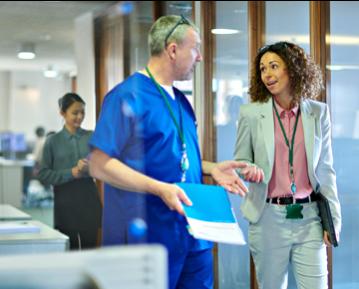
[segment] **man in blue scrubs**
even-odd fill
[[[125,244],[133,241],[128,233],[128,225],[134,218],[144,217],[148,226],[146,240],[150,243],[160,243],[167,247],[169,255],[169,289],[190,288],[197,289],[213,287],[211,242],[194,239],[188,232],[182,204],[192,205],[185,192],[173,183],[180,182],[201,183],[203,174],[211,175],[217,182],[231,192],[243,195],[247,189],[233,170],[246,167],[244,163],[229,161],[216,164],[201,160],[197,137],[195,116],[190,104],[182,92],[172,86],[174,81],[191,79],[196,64],[202,60],[198,30],[194,25],[182,16],[164,16],[157,20],[152,27],[149,35],[150,59],[146,68],[135,73],[108,93],[104,100],[100,116],[90,144],[92,151],[90,162],[91,175],[106,182],[103,216],[103,245]]]

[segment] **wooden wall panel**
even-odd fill
[[[202,53],[203,57],[202,68],[203,77],[201,79],[204,81],[202,95],[195,97],[200,97],[201,101],[201,109],[202,115],[197,115],[197,117],[201,122],[201,136],[202,158],[203,160],[215,162],[217,158],[217,146],[216,129],[214,121],[215,101],[215,94],[213,91],[212,82],[214,71],[215,71],[214,60],[216,54],[215,49],[216,48],[214,35],[211,33],[211,29],[215,27],[216,11],[216,5],[215,1],[201,1],[200,12],[201,10],[201,22],[200,26],[202,27],[201,35],[202,41]],[[213,249],[214,273],[214,289],[218,289],[219,287],[218,245],[216,243]],[[208,176],[204,176],[204,183],[209,184],[213,184],[212,178]]]
[[[320,100],[329,104],[330,106],[330,71],[326,68],[330,63],[330,44],[329,40],[330,32],[330,1],[310,1],[310,45],[311,55],[316,63],[320,66],[323,74],[323,78],[325,89],[319,97]],[[333,289],[333,272],[332,274],[333,260],[332,247],[327,247],[328,263],[327,261],[328,273],[328,288]]]
[[[259,49],[264,45],[265,41],[265,1],[248,1],[248,27],[249,57],[249,70],[248,77],[250,77],[250,72],[253,68],[252,66],[255,57]],[[259,289],[256,279],[255,267],[252,256],[250,254],[250,289]]]
[[[249,54],[250,68],[251,70],[251,65],[259,49],[264,45],[265,41],[265,1],[248,1],[248,24]]]
[[[95,81],[96,103],[96,119],[98,118],[101,109],[101,105],[106,94],[114,85],[120,82],[124,79],[126,70],[125,61],[130,58],[124,58],[126,47],[124,39],[125,35],[124,24],[124,20],[123,16],[111,17],[105,15],[95,19],[94,25],[95,41]],[[97,180],[97,185],[99,192],[101,201],[103,204],[103,183]]]
[[[215,48],[216,46],[214,36],[211,32],[211,30],[215,25],[215,20],[216,16],[215,9],[215,1],[202,1],[201,5],[203,26],[205,28],[202,33],[203,58],[204,72],[204,78],[205,82],[203,103],[202,104],[204,113],[203,142],[203,146],[202,159],[209,161],[216,161],[216,141],[217,143],[216,134],[216,129],[214,123],[214,111],[215,95],[213,92],[212,81],[215,68],[213,61],[216,55]]]
[[[325,91],[320,95],[320,100],[329,102],[330,100],[329,94],[330,90],[330,71],[326,69],[326,65],[330,65],[330,45],[329,41],[330,29],[330,1],[310,1],[310,45],[311,55],[316,62],[320,67],[322,71],[324,79]]]

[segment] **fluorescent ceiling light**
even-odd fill
[[[267,38],[267,43],[273,43],[279,41],[286,41],[293,42],[299,44],[309,44],[310,39],[309,35],[302,35],[298,34],[288,35],[282,34],[280,35],[269,35]],[[327,43],[329,43],[333,45],[359,45],[359,36],[331,35],[326,38]]]
[[[213,34],[222,35],[236,34],[240,32],[239,30],[233,29],[223,29],[217,28],[219,29],[212,29],[211,31]]]
[[[329,35],[331,36],[327,36],[327,42],[330,42],[331,44],[340,45],[359,45],[359,37],[355,36],[351,36],[335,35]]]
[[[25,60],[34,59],[36,56],[34,46],[34,44],[32,43],[26,43],[22,44],[17,55],[18,58],[21,59],[27,59]]]
[[[35,53],[31,52],[19,52],[18,54],[18,58],[20,59],[24,59],[28,60],[36,58],[35,57]]]
[[[327,65],[326,67],[328,70],[335,71],[352,70],[359,70],[359,66],[357,65]]]

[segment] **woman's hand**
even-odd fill
[[[80,159],[77,164],[78,170],[79,168],[80,173],[88,173],[89,169],[89,164],[87,159]]]
[[[81,177],[81,172],[78,167],[79,166],[74,166],[76,167],[73,167],[71,171],[74,178],[76,178],[76,179]]]
[[[332,245],[331,241],[330,243],[329,235],[327,231],[324,231],[324,235],[323,237],[324,243],[327,245],[325,246],[331,247]],[[340,234],[336,233],[336,238],[339,244],[339,235]]]
[[[235,170],[238,169],[244,169],[248,166],[245,162],[231,161],[222,161],[224,162],[217,163],[213,166],[210,173],[214,180],[220,185],[230,192],[244,196],[248,191],[247,187],[243,183],[237,174]]]
[[[263,181],[264,177],[264,173],[262,169],[255,165],[248,165],[248,166],[242,169],[241,169],[240,173],[246,181],[259,183]]]

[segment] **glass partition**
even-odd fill
[[[133,12],[129,17],[129,29],[130,31],[128,39],[125,39],[125,41],[129,41],[130,45],[129,54],[130,52],[130,74],[142,69],[146,66],[149,58],[148,43],[148,34],[151,27],[153,23],[152,2],[148,1],[135,1],[134,4],[134,8]]]
[[[266,1],[265,6],[266,15],[265,16],[266,20],[265,27],[265,41],[267,45],[279,41],[287,41],[296,43],[305,49],[308,54],[310,52],[309,21],[309,1],[292,1],[288,2],[284,1]]]
[[[342,216],[343,224],[340,243],[339,247],[333,250],[333,288],[340,289],[350,289],[359,288],[359,269],[357,262],[359,255],[357,248],[357,242],[359,235],[358,227],[359,203],[358,189],[356,185],[356,169],[359,163],[359,99],[358,95],[359,87],[359,32],[357,28],[359,24],[358,14],[359,8],[359,2],[343,1],[330,1],[331,16],[330,30],[331,52],[331,64],[326,68],[330,70],[331,78],[331,87],[330,94],[334,164],[337,175],[338,193],[342,208]]]
[[[280,41],[287,41],[295,43],[303,48],[308,53],[310,53],[309,18],[309,1],[292,1],[288,2],[278,1],[266,1],[265,12],[266,23],[265,24],[265,43],[268,44]],[[288,285],[288,289],[293,289],[297,288],[295,282],[291,269],[289,269]]]
[[[217,134],[217,161],[233,159],[234,146],[236,137],[236,124],[240,105],[248,101],[247,91],[248,89],[248,53],[247,2],[243,1],[232,2],[226,1],[216,1],[216,28],[211,32],[215,34],[215,46],[213,80],[213,88],[215,96],[214,106],[214,118]],[[248,246],[241,246],[218,244],[219,288],[224,289],[240,288],[249,289],[249,251]],[[230,199],[239,223],[246,236],[248,225],[241,215],[239,208],[241,201],[240,197],[229,194]]]

